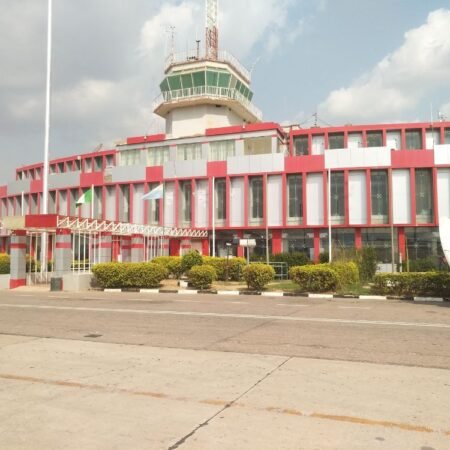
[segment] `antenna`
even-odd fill
[[[175,26],[170,25],[170,26],[167,27],[166,31],[169,35],[170,39],[170,51],[169,58],[171,62],[174,62],[175,46]]]
[[[206,0],[206,59],[217,60],[218,56],[218,0]]]

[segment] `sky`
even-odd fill
[[[220,48],[230,52],[252,71],[253,103],[262,110],[265,121],[310,126],[313,113],[317,112],[322,124],[383,123],[436,120],[439,112],[450,121],[450,0],[271,0],[220,0]],[[195,48],[195,40],[204,36],[204,0],[53,0],[53,56],[52,117],[50,159],[94,151],[101,143],[106,150],[127,137],[163,132],[165,123],[151,112],[163,77],[164,63],[169,47],[169,27],[175,27],[176,51]],[[15,168],[43,160],[44,144],[47,11],[47,0],[1,0],[0,5],[0,186],[13,179]]]

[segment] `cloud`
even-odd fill
[[[356,121],[360,122],[369,121],[393,121],[402,120],[406,116],[425,99],[444,86],[448,86],[450,77],[450,10],[440,9],[430,13],[426,23],[405,33],[403,44],[396,50],[384,58],[371,70],[355,81],[350,86],[334,90],[319,107],[320,114],[329,121],[343,122]]]

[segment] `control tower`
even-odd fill
[[[166,120],[166,134],[171,138],[176,138],[204,134],[206,128],[216,128],[260,122],[263,114],[252,104],[253,93],[250,88],[251,74],[236,58],[224,51],[219,51],[218,12],[218,0],[206,0],[206,28],[205,51],[201,53],[199,40],[195,50],[182,53],[175,53],[173,49],[166,62],[165,77],[160,86],[161,94],[157,101],[154,112]]]

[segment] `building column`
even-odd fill
[[[131,262],[135,263],[139,263],[144,262],[144,236],[140,234],[134,234],[131,238]]]
[[[61,277],[65,273],[70,272],[73,257],[72,252],[72,244],[71,231],[67,229],[56,229],[56,239],[54,257],[54,268],[56,277]]]
[[[282,230],[272,230],[272,254],[278,254],[282,253]]]
[[[16,230],[11,233],[10,256],[10,289],[14,289],[26,285],[26,230]]]
[[[123,236],[121,237],[120,246],[121,244],[120,250],[121,258],[121,262],[130,262],[131,260],[131,237],[129,236]]]
[[[112,260],[113,262],[117,262],[119,261],[120,249],[120,239],[122,239],[118,236],[113,236],[112,239]]]
[[[98,242],[99,252],[99,263],[110,263],[112,260],[112,235],[109,233],[103,233],[99,238],[97,242]]]
[[[319,262],[320,250],[320,229],[314,229],[314,262],[317,263]]]
[[[209,244],[209,240],[210,239],[206,238],[202,240],[202,255],[205,256],[209,256],[209,250],[210,252]]]
[[[361,249],[362,247],[362,229],[360,228],[355,228],[355,248],[357,249]]]
[[[237,256],[243,258],[245,257],[245,254],[244,247],[238,245],[237,250]],[[238,231],[236,234],[239,239],[243,239],[243,235],[244,235],[243,231]]]
[[[191,239],[182,239],[180,242],[181,253],[184,255],[185,254],[192,250],[192,244]]]
[[[181,242],[179,239],[171,239],[169,242],[169,255],[172,256],[180,256]],[[165,244],[165,239],[163,239],[163,240]]]
[[[399,227],[398,230],[398,251],[402,258],[402,261],[406,261],[406,243],[405,228],[403,227]]]

